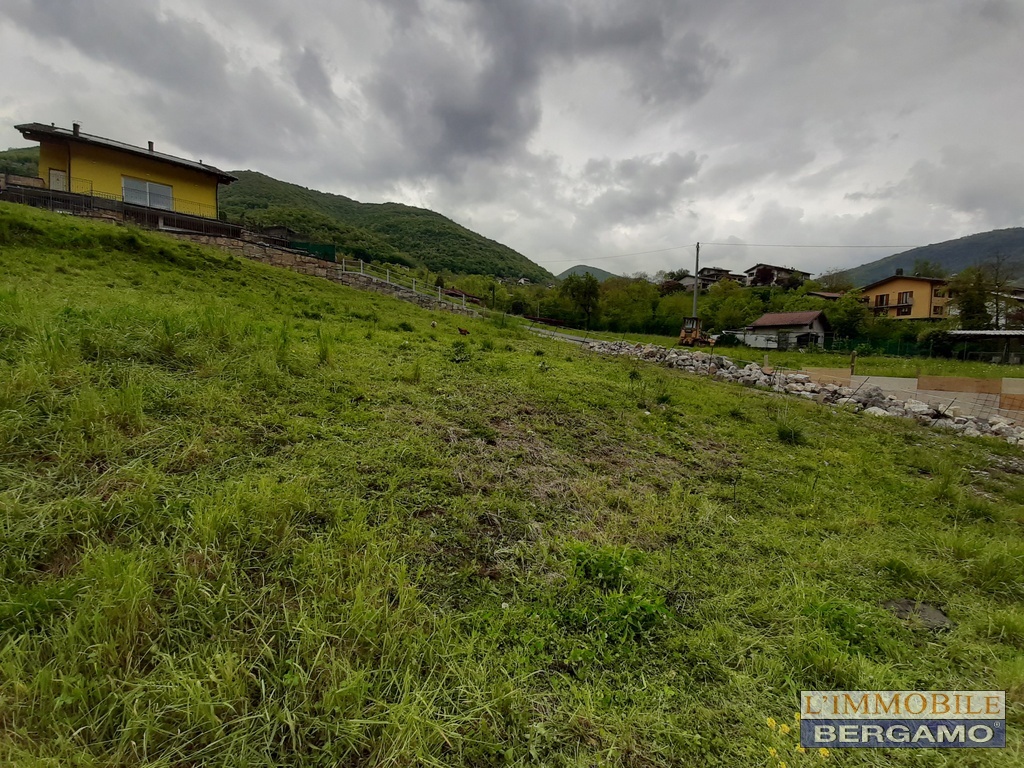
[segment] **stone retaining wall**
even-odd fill
[[[730,382],[805,398],[826,405],[848,408],[872,417],[910,419],[926,426],[952,430],[970,437],[982,435],[996,437],[1014,445],[1024,443],[1024,427],[1003,415],[995,413],[988,415],[967,413],[958,405],[942,407],[937,404],[886,393],[882,387],[873,385],[855,387],[832,383],[817,383],[807,373],[771,372],[752,362],[742,367],[723,355],[686,349],[670,349],[650,344],[634,344],[627,342],[586,341],[582,345],[584,349],[604,354],[623,355],[714,378],[718,381]]]

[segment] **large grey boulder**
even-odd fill
[[[887,411],[881,408],[876,406],[865,408],[863,412],[866,415],[881,417],[889,417],[891,414]]]

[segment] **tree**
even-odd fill
[[[711,331],[718,331],[743,327],[764,313],[766,307],[757,292],[740,286],[732,280],[723,280],[712,285],[697,312],[705,329]]]
[[[994,324],[996,328],[1004,327],[1010,304],[1016,303],[1008,294],[1012,283],[1018,275],[1017,265],[1011,262],[1005,253],[999,252],[983,265],[982,269],[987,280],[990,293],[994,317]]]
[[[681,269],[666,271],[663,276],[665,280],[681,281],[685,277],[689,276],[691,274],[689,270],[685,268],[679,268]]]
[[[825,314],[834,333],[837,337],[853,338],[861,335],[867,326],[871,313],[869,307],[861,301],[859,293],[855,292],[849,292],[836,301],[827,303],[824,308]]]
[[[845,271],[837,269],[832,269],[819,276],[816,280],[822,291],[842,293],[851,291],[855,288],[854,283],[850,280]]]
[[[984,271],[977,267],[969,267],[950,280],[949,286],[951,301],[957,309],[961,328],[965,330],[986,330],[992,328],[992,320],[988,306],[991,287]]]
[[[937,263],[926,259],[915,259],[912,275],[923,277],[944,278],[948,276],[947,270]]]
[[[586,328],[589,330],[592,317],[598,308],[600,299],[600,284],[593,275],[587,273],[582,276],[571,274],[562,282],[559,288],[559,295],[570,300],[578,311],[584,314],[586,321]]]

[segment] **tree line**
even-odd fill
[[[1017,271],[1006,258],[997,256],[982,266],[966,268],[951,278],[935,263],[919,260],[909,274],[947,279],[953,314],[941,321],[914,321],[874,316],[856,288],[838,271],[826,273],[813,280],[779,286],[742,286],[728,279],[717,283],[699,294],[697,314],[708,333],[719,333],[744,328],[766,312],[823,311],[836,337],[886,341],[920,342],[930,335],[955,328],[975,329],[1024,327],[1024,308],[1010,293]],[[650,275],[642,273],[598,281],[592,274],[571,275],[557,284],[515,285],[484,276],[450,276],[452,285],[482,298],[490,308],[576,328],[620,333],[677,335],[684,319],[692,315],[692,291],[684,290],[681,281],[688,273],[684,269]],[[813,295],[817,292],[843,293],[836,301]]]

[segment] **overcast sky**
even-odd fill
[[[78,119],[84,131],[204,161],[226,169],[255,169],[284,180],[370,202],[392,200],[432,208],[557,272],[580,262],[624,273],[692,265],[693,248],[664,250],[694,242],[912,246],[1024,223],[1024,7],[1020,0],[528,0],[177,0],[168,3],[125,0],[0,0],[0,147],[26,145],[12,125],[35,121],[67,126]],[[760,260],[819,272],[888,255],[903,247],[871,249],[753,247],[702,245],[702,262],[740,270]]]

